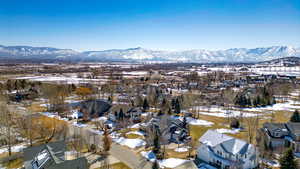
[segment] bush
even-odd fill
[[[238,119],[235,118],[231,121],[230,126],[232,128],[239,128],[240,127],[240,123],[239,123]]]
[[[96,150],[96,145],[95,144],[91,144],[90,147],[89,151],[91,152],[95,152]]]

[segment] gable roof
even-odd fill
[[[286,132],[287,131],[285,126],[284,123],[266,123],[262,126],[265,128],[266,128],[270,131],[277,131],[275,130],[280,131],[285,131]]]
[[[242,140],[223,134],[217,132],[213,130],[208,130],[199,140],[201,143],[211,147],[215,147],[219,145],[227,152],[233,154],[245,154],[248,150],[248,149],[252,147],[252,145]]]
[[[296,136],[300,136],[300,123],[293,122],[290,122],[286,123],[286,125],[289,131]]]
[[[39,168],[48,169],[86,169],[88,168],[87,159],[83,157],[82,158],[78,158],[74,160],[65,160],[64,155],[64,154],[66,150],[66,144],[62,141],[58,141],[60,142],[55,142],[44,145],[33,147],[29,147],[25,149],[24,150],[24,163],[25,169],[41,169]]]
[[[84,109],[86,111],[91,115],[98,114],[100,116],[105,112],[109,111],[109,110],[111,107],[111,105],[107,102],[103,100],[99,99],[95,99],[97,100],[88,100],[72,104],[71,106],[74,107],[79,107],[80,109]]]

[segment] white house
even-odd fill
[[[200,160],[223,169],[234,169],[238,168],[245,169],[252,169],[258,166],[258,154],[254,146],[242,140],[234,138],[230,136],[223,134],[217,132],[213,130],[209,130],[199,139],[200,145],[197,151],[197,158]]]

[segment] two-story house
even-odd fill
[[[293,148],[295,152],[300,152],[300,123],[294,123],[290,122],[285,124],[287,128],[288,132],[289,130],[289,136],[293,139],[288,141],[290,141],[290,144]]]
[[[215,166],[219,168],[226,169],[237,168],[250,169],[254,168],[258,166],[258,162],[257,157],[258,157],[258,153],[253,145],[249,144],[243,140],[237,139],[227,135],[219,133],[213,130],[209,130],[199,139],[200,145],[197,151],[197,158],[200,160]]]
[[[295,152],[300,152],[300,123],[295,123],[289,122],[287,123],[265,123],[261,129],[259,130],[262,132],[264,139],[265,143],[274,150],[283,150],[284,147],[292,146]]]

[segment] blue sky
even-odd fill
[[[67,0],[0,0],[0,45],[19,45],[46,46],[79,50],[101,50],[106,49],[140,47],[155,49],[179,50],[184,49],[223,49],[239,47],[248,47],[246,48],[280,45],[288,45],[300,47],[300,0],[294,0]]]

